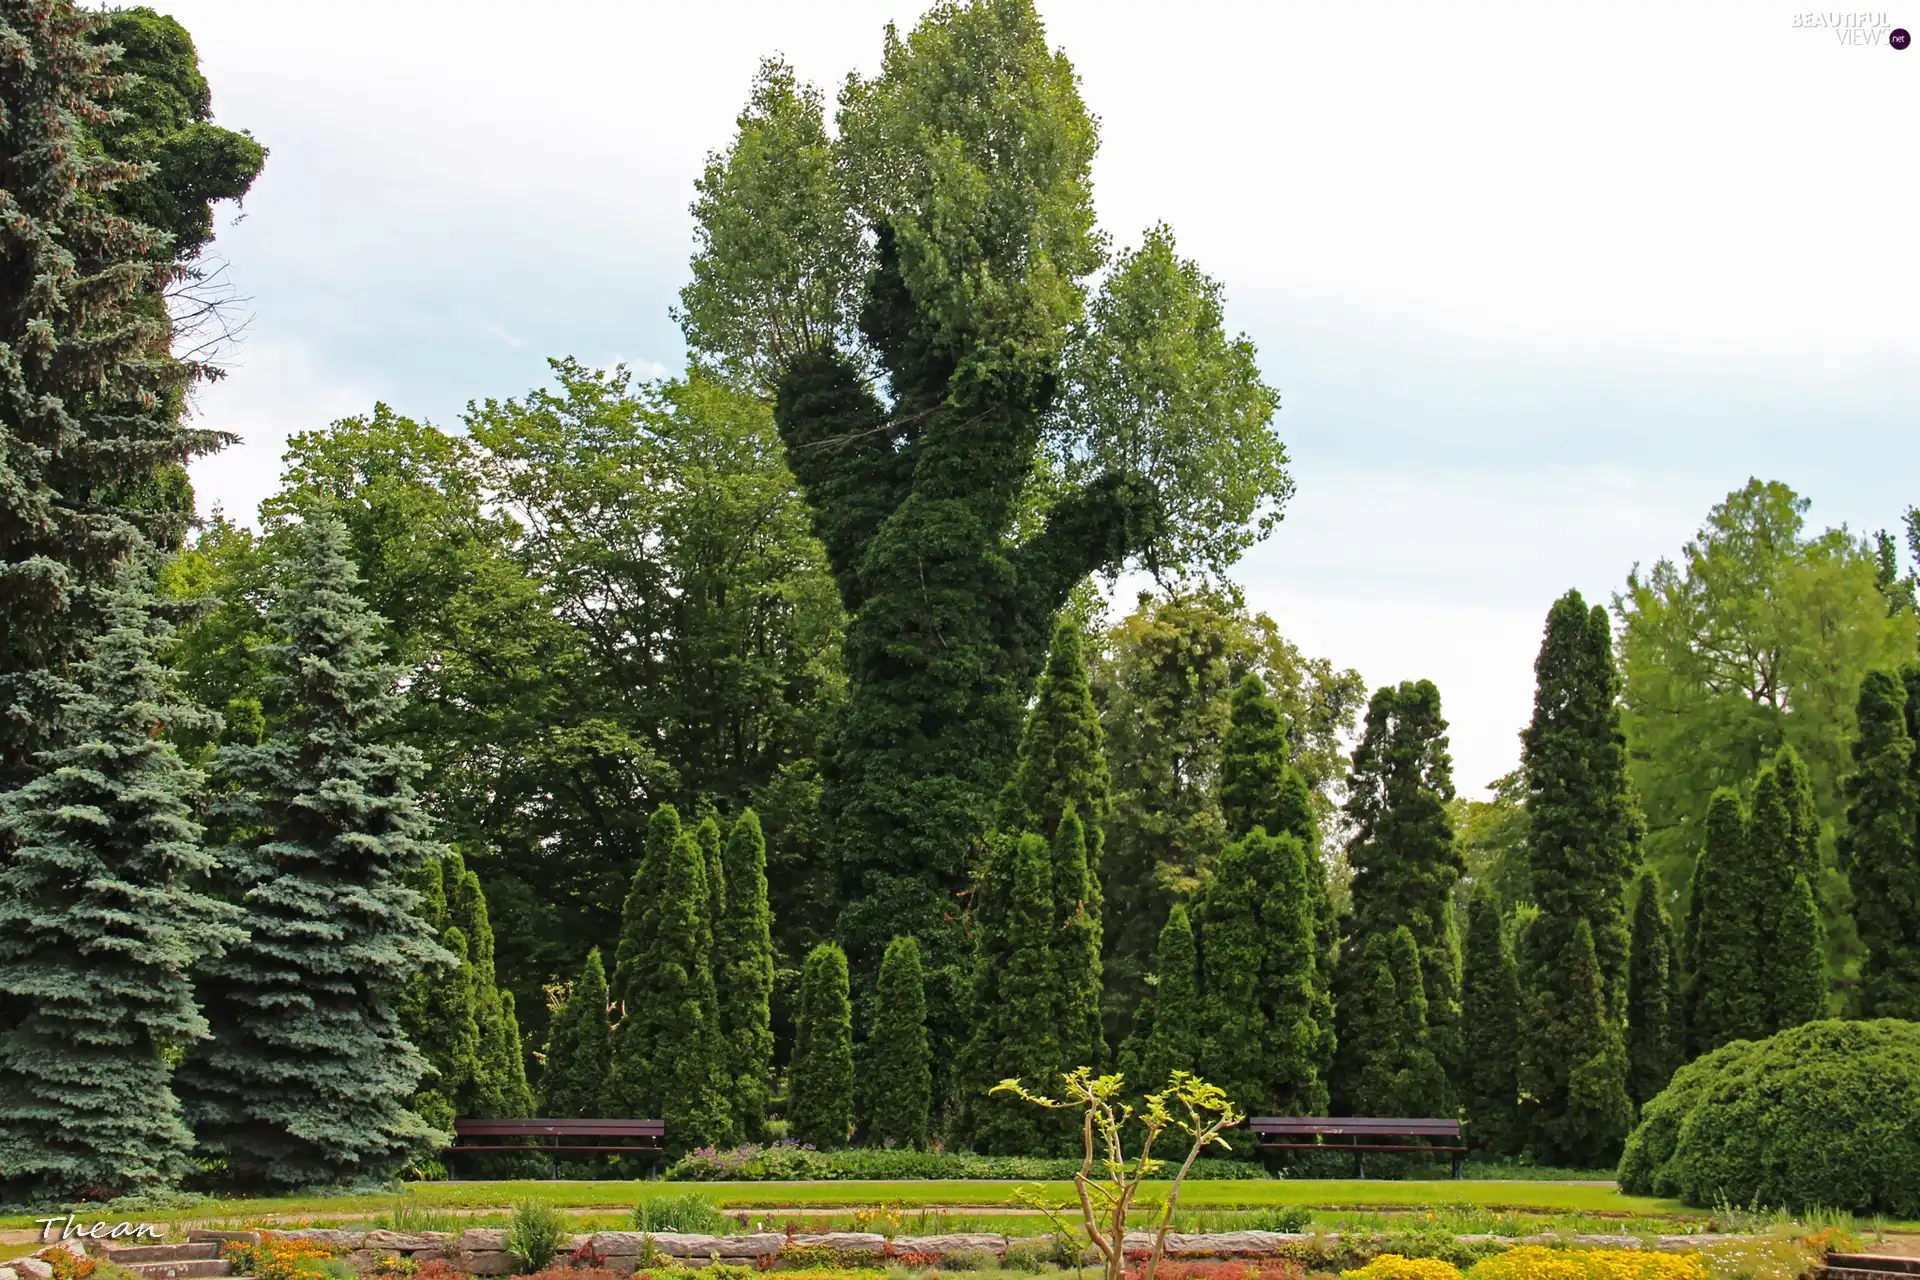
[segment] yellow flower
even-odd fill
[[[1520,1246],[1483,1260],[1471,1269],[1472,1280],[1706,1280],[1706,1272],[1696,1254],[1670,1254],[1647,1250],[1623,1249],[1557,1249],[1540,1246]]]
[[[1362,1267],[1342,1273],[1342,1280],[1461,1280],[1461,1274],[1457,1268],[1443,1260],[1427,1258],[1410,1258],[1391,1253],[1379,1255]]]

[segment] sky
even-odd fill
[[[1050,38],[1071,56],[1103,136],[1093,180],[1103,227],[1123,246],[1159,220],[1227,290],[1227,322],[1256,341],[1298,487],[1283,522],[1236,570],[1247,596],[1307,652],[1359,670],[1371,685],[1430,677],[1442,690],[1461,790],[1472,793],[1515,766],[1545,611],[1568,588],[1606,603],[1634,566],[1676,554],[1714,502],[1752,476],[1783,480],[1811,500],[1813,524],[1892,529],[1920,495],[1920,49],[1894,50],[1885,27],[1920,29],[1920,9],[1807,13],[1776,3],[1261,3],[1041,0]],[[201,420],[244,441],[194,468],[201,504],[247,519],[275,486],[287,436],[385,403],[454,430],[467,401],[525,393],[562,354],[655,376],[679,369],[685,350],[668,311],[687,276],[692,186],[708,152],[725,147],[759,58],[777,52],[830,91],[849,71],[874,72],[886,23],[910,27],[925,7],[911,0],[660,3],[653,0],[150,0],[193,32],[222,125],[251,130],[272,154],[243,210],[226,209],[215,251],[253,316],[226,378],[199,395]]]

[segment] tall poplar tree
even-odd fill
[[[1115,265],[1077,343],[1089,276],[1103,264],[1088,180],[1097,134],[1066,57],[1052,49],[1028,0],[938,5],[908,35],[889,35],[877,75],[847,82],[834,136],[827,135],[821,100],[776,63],[765,69],[734,146],[707,169],[695,207],[698,247],[680,313],[692,348],[775,396],[775,421],[847,610],[848,704],[830,753],[822,798],[847,903],[839,926],[864,990],[871,987],[887,940],[904,931],[919,937],[931,972],[964,970],[968,950],[954,906],[1011,765],[1024,707],[1062,603],[1085,574],[1146,555],[1165,565],[1222,566],[1267,528],[1290,486],[1270,423],[1278,398],[1260,382],[1251,343],[1223,331],[1218,286],[1176,255],[1164,228]],[[1051,444],[1058,464],[1046,503],[1028,501],[1042,449]]]
[[[1636,903],[1632,921],[1627,994],[1627,1032],[1628,1092],[1637,1108],[1662,1090],[1683,1060],[1684,1043],[1678,950],[1670,921],[1661,898],[1664,891],[1659,877],[1649,867],[1641,872],[1636,889]]]
[[[714,970],[719,995],[721,1028],[728,1047],[728,1072],[733,1113],[742,1138],[750,1143],[765,1140],[766,1108],[771,1089],[774,1041],[771,1025],[771,1000],[775,973],[766,869],[766,842],[755,810],[743,810],[730,829],[724,851],[724,872],[728,886],[724,917],[716,927]]]
[[[266,649],[274,730],[262,744],[223,746],[215,764],[221,789],[212,816],[231,835],[221,855],[230,892],[244,909],[249,939],[197,971],[213,1037],[189,1053],[177,1079],[201,1149],[225,1161],[230,1178],[256,1185],[300,1185],[390,1174],[440,1139],[406,1104],[427,1065],[401,1031],[396,1005],[419,970],[451,962],[415,912],[419,897],[405,885],[426,859],[441,856],[413,786],[423,767],[416,751],[383,740],[399,704],[393,669],[382,663],[374,638],[380,620],[360,599],[344,527],[334,517],[316,516],[287,531],[294,550],[276,576],[268,620],[278,639]]]
[[[1857,703],[1857,734],[1852,746],[1853,772],[1846,782],[1847,826],[1841,841],[1841,857],[1852,883],[1859,933],[1866,952],[1862,968],[1860,998],[1862,1016],[1920,1020],[1920,867],[1920,761],[1916,760],[1914,732],[1919,715],[1920,667],[1901,672],[1873,671],[1862,681]]]
[[[561,1118],[597,1117],[603,1114],[609,1062],[608,986],[600,951],[596,947],[589,952],[578,978],[572,984],[565,1004],[552,1019],[539,1090],[539,1110],[542,1115]]]
[[[451,1133],[456,1117],[475,1114],[481,1079],[481,1032],[477,1017],[476,976],[466,935],[458,926],[448,926],[439,936],[438,942],[453,960],[424,979],[417,1026],[405,1026],[408,1036],[420,1049],[430,1068],[421,1089],[412,1099],[409,1106],[436,1130]]]
[[[1602,1043],[1619,1046],[1626,1006],[1629,933],[1625,902],[1628,881],[1638,863],[1639,815],[1628,785],[1625,740],[1620,728],[1620,692],[1608,615],[1602,606],[1589,609],[1578,591],[1569,591],[1550,608],[1535,666],[1536,688],[1532,720],[1522,737],[1532,892],[1541,913],[1529,930],[1527,957],[1534,991],[1524,1078],[1536,1098],[1535,1141],[1547,1149],[1593,1156],[1619,1145],[1612,1100],[1626,1097],[1626,1053],[1601,1052]],[[1587,1025],[1587,971],[1588,950],[1602,991],[1601,1027]],[[1622,1077],[1612,1083],[1588,1077],[1618,1066]],[[1586,952],[1573,939],[1584,929]],[[1578,1124],[1597,1126],[1582,1135]]]
[[[1459,1061],[1459,963],[1451,917],[1451,894],[1466,866],[1454,840],[1448,806],[1454,796],[1446,731],[1437,688],[1425,680],[1380,688],[1370,701],[1363,737],[1354,752],[1345,811],[1354,833],[1347,850],[1353,869],[1349,954],[1353,963],[1368,968],[1367,940],[1405,926],[1418,947],[1427,1023],[1422,1035],[1445,1067]],[[1342,1020],[1334,1082],[1359,1081],[1376,1049]],[[1362,975],[1348,971],[1337,986],[1342,996],[1356,989]]]
[[[849,980],[846,954],[835,944],[821,943],[808,955],[801,979],[796,1011],[796,1036],[790,1073],[788,1118],[791,1138],[821,1149],[844,1148],[852,1134],[854,1077]]]
[[[15,1202],[64,1202],[103,1186],[124,1195],[162,1190],[190,1167],[192,1140],[170,1085],[170,1052],[207,1035],[188,973],[196,962],[241,940],[234,911],[198,887],[213,867],[192,809],[201,778],[178,755],[168,735],[197,727],[200,716],[176,696],[156,655],[171,629],[152,616],[136,583],[127,582],[103,606],[107,624],[61,692],[60,717],[69,742],[40,756],[40,776],[0,796],[0,836],[14,847],[0,867],[0,991],[28,1003],[29,1013],[0,1039],[0,1195]]]
[[[1523,1148],[1526,1135],[1520,1112],[1518,1069],[1523,1019],[1522,993],[1513,951],[1506,933],[1497,895],[1483,887],[1469,907],[1462,982],[1462,1021],[1466,1051],[1456,1083],[1468,1126],[1467,1139],[1476,1150],[1493,1155],[1517,1155]]]
[[[872,1111],[868,1137],[873,1144],[922,1148],[929,1142],[932,1081],[931,1052],[927,1033],[925,991],[918,944],[912,937],[900,937],[890,942],[880,973],[877,992],[878,1018],[869,1038],[869,1068],[872,1073]]]

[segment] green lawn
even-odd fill
[[[533,1198],[566,1208],[621,1210],[643,1197],[697,1191],[725,1209],[852,1208],[875,1206],[981,1208],[1019,1205],[1021,1188],[1034,1188],[1055,1201],[1071,1198],[1072,1184],[1005,1181],[849,1181],[737,1183],[671,1183],[655,1181],[528,1181],[414,1183],[401,1193],[282,1198],[216,1199],[188,1208],[137,1215],[145,1220],[206,1222],[290,1215],[330,1220],[375,1213],[401,1202],[443,1209],[503,1210],[517,1199]],[[1187,1182],[1180,1202],[1191,1208],[1251,1208],[1298,1205],[1320,1208],[1414,1208],[1459,1205],[1508,1210],[1618,1214],[1646,1217],[1689,1212],[1678,1202],[1622,1195],[1610,1186],[1532,1181],[1269,1180]],[[0,1229],[32,1226],[29,1215],[0,1216]],[[1164,1194],[1165,1183],[1148,1184],[1152,1195]]]

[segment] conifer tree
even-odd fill
[[[603,1110],[603,1096],[609,1069],[608,987],[600,951],[596,947],[589,952],[578,979],[572,985],[565,1004],[553,1017],[539,1089],[539,1109],[541,1115],[559,1118],[597,1117]]]
[[[1449,1115],[1453,1108],[1451,1086],[1434,1050],[1420,949],[1410,929],[1403,925],[1388,935],[1391,962],[1400,1009],[1398,1021],[1400,1066],[1395,1085],[1397,1110],[1388,1114],[1417,1117]]]
[[[525,1087],[524,1056],[517,1029],[507,1026],[506,995],[498,985],[494,938],[488,906],[477,873],[467,867],[456,852],[449,855],[448,868],[457,870],[458,889],[450,894],[449,914],[468,939],[474,978],[475,1017],[480,1036],[479,1065],[471,1108],[462,1114],[502,1118],[530,1116],[533,1102]]]
[[[1689,908],[1695,932],[1689,941],[1686,1029],[1693,1056],[1735,1040],[1765,1037],[1770,999],[1760,958],[1761,940],[1756,933],[1772,908],[1764,880],[1755,867],[1754,846],[1747,814],[1736,792],[1722,787],[1711,800],[1705,822],[1704,844],[1696,865],[1694,893],[1699,901]],[[1770,787],[1756,792],[1764,800]]]
[[[40,756],[41,774],[31,782],[0,795],[0,839],[13,847],[0,866],[0,992],[27,1002],[27,1016],[0,1037],[0,1200],[60,1203],[100,1186],[125,1195],[162,1189],[189,1168],[192,1139],[171,1089],[169,1051],[207,1035],[188,973],[197,961],[239,941],[235,911],[201,892],[197,883],[213,868],[191,806],[200,778],[178,755],[167,734],[202,727],[202,718],[174,696],[156,655],[169,629],[150,615],[142,594],[129,582],[105,603],[106,626],[61,694],[60,716],[70,741]]]
[[[1413,1056],[1424,1028],[1408,1023],[1408,1014],[1425,1009],[1409,997],[1416,994],[1424,1001],[1417,962],[1405,968],[1395,962],[1404,959],[1395,932],[1370,934],[1353,969],[1349,1016],[1353,1034],[1367,1037],[1369,1051],[1363,1056],[1357,1078],[1348,1088],[1356,1114],[1387,1117],[1430,1114],[1418,1099],[1411,1098]]]
[[[1852,747],[1853,773],[1846,781],[1847,825],[1841,844],[1842,860],[1852,883],[1855,918],[1865,952],[1860,981],[1861,1016],[1920,1020],[1920,889],[1920,782],[1913,732],[1918,712],[1913,700],[1920,691],[1920,670],[1909,668],[1900,674],[1873,671],[1863,679],[1857,703],[1857,735]]]
[[[454,1118],[475,1114],[482,1070],[480,1055],[482,1044],[476,1006],[477,981],[466,936],[458,926],[448,926],[438,940],[453,960],[427,977],[416,1042],[432,1069],[409,1105],[436,1130],[451,1132]],[[409,1038],[417,1034],[410,1026]]]
[[[1676,948],[1669,917],[1661,900],[1662,888],[1658,877],[1649,867],[1640,873],[1632,925],[1628,976],[1627,1031],[1628,1093],[1637,1108],[1659,1093],[1682,1062],[1683,1042]]]
[[[1050,955],[1055,971],[1053,987],[1059,1006],[1059,1057],[1055,1065],[1063,1073],[1083,1065],[1099,1070],[1106,1065],[1106,1047],[1101,1015],[1102,982],[1101,941],[1096,884],[1090,865],[1088,840],[1074,803],[1068,800],[1052,842],[1052,895],[1055,919]]]
[[[725,913],[716,929],[714,970],[720,1001],[721,1028],[727,1043],[731,1106],[741,1138],[752,1143],[765,1140],[766,1108],[771,1089],[774,1043],[770,1020],[774,965],[766,865],[766,844],[757,814],[750,808],[743,811],[730,830],[724,850],[724,873],[728,887]]]
[[[1618,1024],[1610,1012],[1589,923],[1581,916],[1557,961],[1535,985],[1530,1022],[1532,1036],[1536,1037],[1523,1084],[1536,1098],[1531,1147],[1543,1162],[1589,1168],[1610,1165],[1617,1160],[1632,1120],[1632,1103],[1626,1091],[1627,1066],[1625,1048]]]
[[[873,1077],[869,1141],[879,1145],[924,1148],[929,1140],[932,1081],[931,1054],[927,1032],[924,980],[917,941],[910,936],[893,939],[884,958],[877,987],[878,1020],[869,1038],[869,1064]]]
[[[1611,1011],[1624,1014],[1629,935],[1624,896],[1638,860],[1639,817],[1627,782],[1625,742],[1620,726],[1619,675],[1613,659],[1611,623],[1603,606],[1588,608],[1578,591],[1568,591],[1550,610],[1536,664],[1536,691],[1532,721],[1522,737],[1533,895],[1539,908],[1540,952],[1551,965],[1574,953],[1567,947],[1578,919],[1587,921]]]
[[[1824,951],[1824,926],[1806,876],[1797,876],[1785,895],[1781,909],[1777,912],[1767,972],[1769,980],[1769,1023],[1777,1030],[1789,1029],[1827,1016],[1827,981]]]
[[[1805,769],[1788,746],[1771,763],[1762,767],[1754,788],[1746,854],[1752,924],[1741,943],[1745,958],[1758,980],[1759,1007],[1763,1020],[1757,1027],[1742,1029],[1732,1038],[1761,1038],[1825,1015],[1826,993],[1824,930],[1815,907],[1810,928],[1803,912],[1802,890],[1811,904],[1811,876],[1817,873],[1817,818],[1811,821],[1812,797],[1799,789],[1806,784]]]
[[[1450,760],[1438,692],[1430,681],[1377,689],[1369,705],[1362,741],[1354,750],[1346,814],[1355,831],[1347,853],[1353,868],[1353,914],[1347,951],[1352,963],[1369,970],[1368,939],[1405,926],[1417,945],[1430,1029],[1423,1039],[1444,1064],[1459,1062],[1459,965],[1450,912],[1450,895],[1466,865],[1455,844],[1447,807],[1453,796]],[[1361,1079],[1368,1056],[1377,1053],[1341,1023],[1335,1084]],[[1348,974],[1336,987],[1344,995],[1376,976]]]
[[[1079,814],[1097,894],[1104,824],[1110,808],[1110,783],[1102,731],[1084,659],[1081,629],[1071,618],[1062,618],[1055,626],[1051,645],[1022,734],[1014,773],[999,798],[999,827],[1006,832],[1028,831],[1050,836],[1058,830],[1069,805]],[[1096,896],[1094,918],[1099,915]]]
[[[796,1031],[789,1086],[790,1135],[797,1141],[823,1149],[844,1148],[852,1134],[854,1082],[849,979],[846,955],[836,944],[821,943],[810,952],[802,972],[796,1011]]]
[[[726,883],[721,830],[717,814],[709,801],[705,806],[706,810],[696,827],[695,838],[702,855],[708,893],[707,918],[710,928],[716,928],[726,915]]]
[[[644,998],[652,948],[661,928],[658,899],[675,850],[684,833],[677,809],[670,804],[661,804],[649,818],[641,862],[632,879],[624,904],[614,970],[609,990],[615,1020],[603,1109],[615,1116],[655,1116],[656,1089],[649,1073],[654,1051],[654,1023],[637,1015]]]
[[[1052,857],[1047,842],[1036,834],[1002,841],[998,859],[1005,869],[990,868],[981,892],[1004,885],[1004,910],[996,908],[990,936],[983,924],[974,1000],[977,1021],[968,1052],[963,1121],[972,1141],[990,1154],[1015,1155],[1043,1151],[1049,1144],[1045,1114],[1008,1097],[987,1097],[987,1091],[1001,1079],[1019,1078],[1035,1087],[1053,1088],[1061,1057],[1061,1005],[1054,984],[1058,970],[1054,957],[1055,910]]]
[[[1483,888],[1470,905],[1463,970],[1462,1023],[1465,1033],[1465,1055],[1457,1083],[1468,1126],[1467,1139],[1476,1150],[1493,1155],[1516,1155],[1523,1148],[1525,1135],[1519,1109],[1519,1057],[1523,1007],[1518,971],[1495,894]]]
[[[644,1070],[649,1092],[641,1097],[639,1114],[658,1115],[666,1124],[669,1150],[728,1143],[733,1136],[728,1067],[729,1053],[721,1025],[712,961],[712,933],[707,914],[713,900],[706,878],[707,858],[696,833],[683,833],[670,854],[654,905],[658,927],[641,959],[624,1021],[636,1024],[641,1041],[652,1047]]]
[[[513,1109],[510,1118],[531,1117],[538,1113],[536,1099],[527,1076],[523,1047],[524,1041],[517,1014],[515,997],[511,990],[503,988],[500,992],[502,1005],[501,1032],[502,1040],[514,1050],[504,1061],[507,1073],[503,1083],[502,1093]]]
[[[1145,1093],[1160,1088],[1174,1071],[1200,1072],[1204,1042],[1205,1015],[1200,992],[1198,955],[1188,907],[1178,902],[1173,904],[1158,939],[1155,982],[1148,997],[1152,1009],[1135,1020],[1148,1028],[1139,1052],[1137,1083]]]
[[[262,744],[221,747],[215,769],[224,788],[212,814],[232,836],[222,855],[233,896],[244,906],[249,939],[201,968],[199,982],[213,1036],[186,1059],[179,1076],[182,1099],[200,1144],[241,1184],[298,1185],[388,1175],[441,1137],[405,1106],[427,1065],[402,1032],[395,1007],[417,972],[451,962],[417,914],[418,897],[406,884],[426,859],[441,856],[413,786],[423,767],[416,751],[385,740],[399,703],[395,670],[381,662],[375,636],[382,622],[361,599],[343,524],[320,514],[287,531],[293,550],[275,580],[267,622],[279,639],[265,648],[276,729]]]

